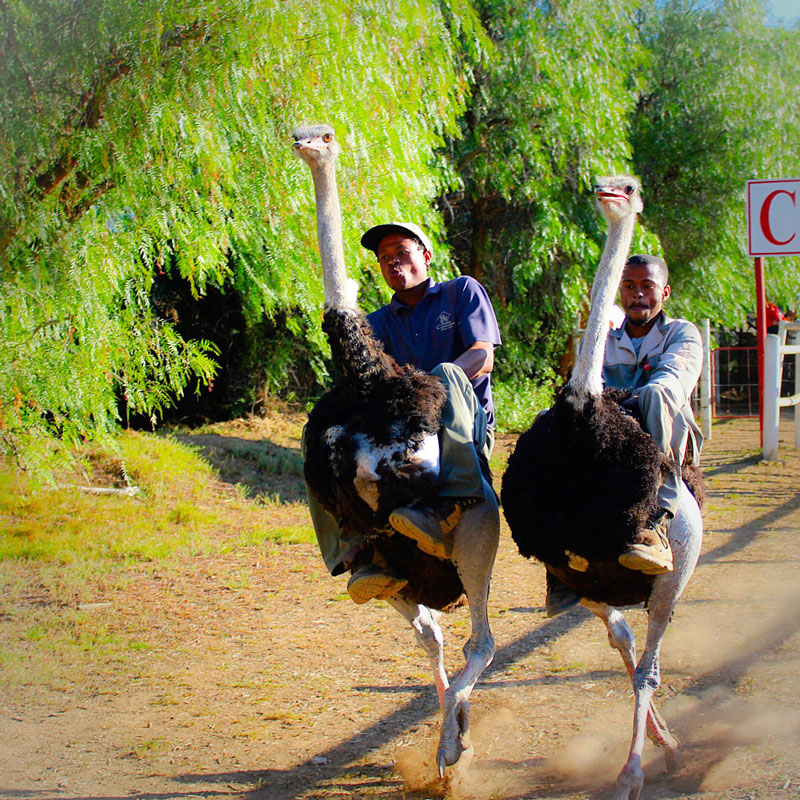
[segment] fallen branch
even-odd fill
[[[141,493],[140,487],[130,486],[121,488],[109,487],[71,486],[67,488],[75,488],[84,493],[95,495],[128,496],[135,496]]]

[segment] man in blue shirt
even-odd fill
[[[389,304],[368,315],[367,319],[388,353],[401,363],[408,363],[429,372],[440,363],[455,363],[464,370],[487,416],[487,424],[492,429],[494,425],[494,410],[491,391],[491,377],[494,347],[501,343],[494,311],[484,288],[473,278],[464,276],[439,284],[428,277],[427,268],[432,256],[429,241],[418,239],[425,234],[412,223],[404,223],[412,233],[416,228],[416,235],[410,242],[408,235],[397,227],[398,222],[372,227],[362,238],[362,245],[376,253],[384,279],[395,294]],[[415,245],[415,240],[420,242],[406,265],[397,257]]]
[[[376,255],[385,282],[395,292],[390,303],[367,316],[377,338],[399,363],[413,365],[440,377],[448,392],[439,436],[441,492],[436,506],[411,506],[395,509],[388,521],[400,533],[414,539],[421,550],[441,558],[448,558],[452,545],[451,533],[460,519],[463,508],[485,499],[486,484],[483,477],[493,445],[494,412],[490,376],[494,362],[494,348],[501,343],[494,311],[482,285],[467,275],[439,284],[427,276],[433,248],[426,234],[414,223],[394,222],[370,228],[362,237],[361,244]],[[359,563],[364,544],[360,540],[347,541],[331,516],[309,498],[311,514],[323,558],[334,575],[358,563],[347,585],[352,599],[359,603],[396,594],[407,583],[405,577],[392,574],[385,564]]]

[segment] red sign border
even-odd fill
[[[782,179],[761,179],[747,180],[746,185],[747,237],[748,239],[748,255],[752,257],[772,257],[793,256],[800,255],[800,250],[789,252],[764,252],[756,253],[752,252],[752,246],[750,216],[751,205],[750,202],[750,188],[752,184],[770,184],[795,183],[800,184],[800,178],[787,178]],[[800,243],[800,236],[798,240]]]

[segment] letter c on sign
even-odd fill
[[[782,194],[788,195],[791,198],[793,205],[796,205],[795,199],[796,193],[780,189],[774,191],[767,196],[762,206],[760,214],[760,225],[764,235],[771,244],[778,246],[786,245],[793,240],[795,236],[794,232],[786,241],[781,241],[776,239],[771,230],[769,220],[769,214],[771,205],[776,196]]]

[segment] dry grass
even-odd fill
[[[0,468],[0,668],[4,684],[70,681],[55,666],[66,661],[86,664],[94,660],[118,664],[122,673],[137,654],[149,648],[145,619],[119,615],[120,605],[133,588],[148,586],[155,592],[173,592],[187,574],[201,574],[209,561],[226,555],[234,561],[214,579],[227,592],[250,587],[259,560],[274,542],[314,541],[304,501],[299,440],[302,419],[283,416],[271,426],[269,419],[243,420],[193,433],[174,431],[165,435],[125,432],[117,439],[118,451],[85,450],[81,467],[71,474],[58,476],[57,486],[39,486],[7,463]],[[91,494],[85,487],[112,489],[137,488],[137,494]],[[230,456],[240,466],[233,476],[218,468]],[[215,448],[210,458],[203,437],[214,436]]]

